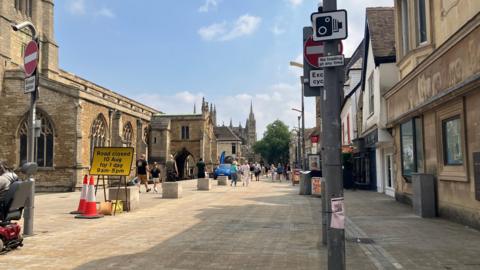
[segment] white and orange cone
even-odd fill
[[[75,218],[88,219],[94,219],[103,217],[103,215],[98,213],[97,210],[95,192],[95,188],[94,179],[91,175],[87,191],[86,201],[85,206],[85,210],[82,214],[75,216]]]
[[[83,181],[83,182],[80,199],[77,210],[75,211],[70,212],[70,214],[80,214],[84,213],[85,209],[87,192],[88,186],[88,177],[89,176],[85,175]]]

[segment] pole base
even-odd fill
[[[96,214],[98,215],[87,215],[89,216],[83,215],[79,215],[75,216],[75,218],[82,219],[95,219],[102,218],[105,216],[101,214]]]

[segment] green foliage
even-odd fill
[[[260,154],[265,161],[269,164],[274,163],[274,164],[287,162],[289,157],[289,147],[290,135],[288,127],[281,120],[277,120],[272,123],[268,125],[264,135],[263,139],[257,142],[253,147],[255,153]]]

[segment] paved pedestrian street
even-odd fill
[[[309,196],[298,196],[298,186],[293,187],[288,183],[269,182],[264,179],[260,182],[252,182],[248,188],[213,185],[213,191],[196,191],[196,181],[183,181],[184,195],[181,199],[162,199],[160,194],[142,193],[140,208],[136,211],[94,220],[80,220],[67,213],[76,208],[79,192],[37,195],[36,202],[35,236],[25,239],[23,247],[0,257],[0,269],[326,269],[326,248],[321,245],[320,199]],[[347,269],[480,269],[480,232],[442,219],[422,219],[413,215],[411,209],[384,195],[363,191],[346,191],[347,226],[346,231]],[[102,199],[101,191],[98,199]]]

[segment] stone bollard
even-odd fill
[[[218,185],[221,186],[226,186],[228,183],[228,176],[218,176]]]
[[[181,198],[182,196],[182,184],[179,182],[166,182],[162,183],[162,198],[167,199],[167,198],[174,199]]]
[[[200,190],[210,190],[212,188],[212,184],[210,179],[208,178],[199,178],[197,181],[197,189]]]

